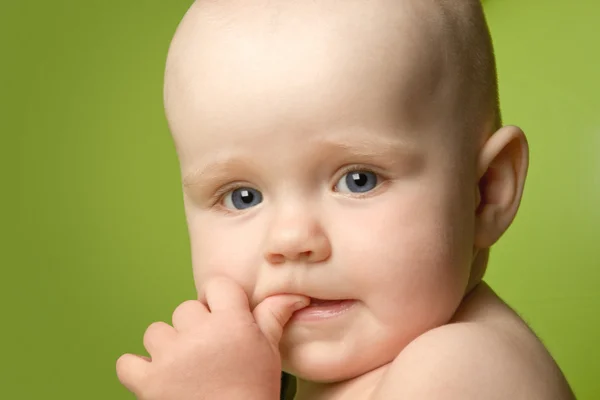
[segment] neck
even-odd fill
[[[296,379],[296,393],[292,400],[335,400],[353,398],[368,398],[389,367],[389,363],[375,369],[357,377],[342,381],[329,383],[321,382],[313,382],[300,379]],[[292,397],[286,398],[291,400]]]
[[[471,271],[468,283],[465,292],[465,296],[472,292],[482,280],[486,270],[488,262],[490,249],[486,248],[484,249],[476,249],[471,267]]]

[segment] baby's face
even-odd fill
[[[316,320],[293,319],[287,326],[281,345],[284,370],[305,379],[327,381],[353,377],[391,361],[408,342],[429,329],[448,322],[464,295],[472,261],[475,202],[475,157],[457,137],[461,126],[452,122],[450,107],[454,82],[439,61],[435,47],[423,45],[428,34],[416,29],[409,12],[391,16],[385,7],[344,7],[342,16],[329,16],[326,4],[288,2],[278,10],[276,17],[260,7],[235,14],[235,6],[209,9],[192,8],[187,21],[202,18],[202,24],[183,24],[171,52],[166,94],[168,115],[180,158],[195,280],[201,298],[207,277],[226,274],[244,287],[254,306],[270,295],[289,292],[326,300],[353,299],[352,307],[335,317]],[[360,22],[375,17],[383,22],[375,25]]]

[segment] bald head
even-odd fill
[[[487,135],[499,126],[495,64],[488,30],[479,0],[352,0],[344,3],[330,0],[303,2],[254,0],[250,2],[222,1],[200,1],[193,4],[177,30],[169,52],[165,77],[165,104],[168,120],[177,146],[179,138],[198,131],[200,125],[213,132],[218,131],[230,118],[245,119],[235,111],[244,109],[250,118],[259,114],[280,115],[280,121],[295,122],[306,114],[334,112],[316,99],[331,103],[348,103],[345,111],[336,110],[329,118],[350,118],[357,113],[350,100],[359,96],[364,97],[361,108],[371,107],[379,113],[406,114],[406,126],[434,117],[443,124],[448,120],[463,122],[460,132]]]

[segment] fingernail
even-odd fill
[[[306,302],[302,301],[297,301],[299,302],[294,303],[292,307],[294,311],[296,311],[307,306],[308,304]]]

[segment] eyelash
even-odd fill
[[[211,198],[210,202],[212,206],[219,205],[223,201],[223,197],[230,192],[243,187],[251,187],[251,185],[240,182],[237,182],[224,186],[217,190]],[[224,208],[226,211],[232,211],[228,209]]]
[[[369,172],[375,174],[378,179],[378,188],[384,181],[388,180],[385,175],[373,168],[361,165],[353,164],[342,168],[336,175],[334,182],[337,184],[342,177],[347,174],[353,172]],[[222,202],[225,195],[239,188],[251,187],[253,186],[242,182],[236,182],[222,187],[215,192],[210,201],[211,206],[218,206]],[[368,197],[373,191],[362,194],[357,194],[352,197]],[[225,207],[221,207],[226,213],[236,213],[236,212]],[[383,182],[379,182],[380,179]],[[336,193],[339,193],[335,190]]]
[[[359,165],[348,165],[350,166],[343,167],[336,175],[335,181],[336,183],[344,176],[352,172],[369,172],[375,174],[379,178],[385,179],[382,173],[378,172],[376,169],[365,166]]]

